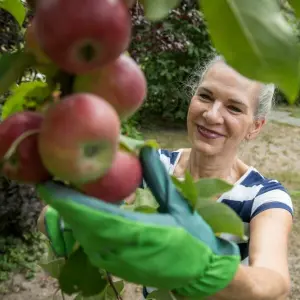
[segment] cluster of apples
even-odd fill
[[[36,184],[53,178],[57,178],[75,187],[86,194],[108,202],[120,201],[135,191],[142,179],[142,171],[139,159],[135,155],[121,150],[119,146],[121,129],[121,121],[132,115],[142,104],[146,96],[147,85],[144,73],[132,58],[125,53],[130,45],[131,37],[131,19],[129,9],[134,1],[118,0],[37,0],[33,19],[26,33],[26,49],[34,54],[41,65],[54,65],[60,70],[73,76],[72,92],[48,106],[45,111],[24,111],[13,114],[0,124],[0,142],[1,171],[4,176],[22,182]]]

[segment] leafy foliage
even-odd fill
[[[26,16],[26,12],[25,8],[22,3],[18,0],[0,0],[0,7],[10,13],[15,19],[18,23],[21,28]]]
[[[198,9],[194,1],[181,1],[180,6],[170,12],[168,16],[162,20],[155,22],[151,22],[145,17],[143,7],[138,4],[132,9],[133,35],[132,42],[129,50],[130,54],[142,67],[147,79],[148,85],[148,97],[139,113],[143,124],[148,122],[153,115],[166,120],[183,122],[185,119],[188,106],[190,100],[189,89],[190,81],[194,79],[192,74],[199,66],[204,61],[215,51],[211,43],[203,15]]]

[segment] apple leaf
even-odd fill
[[[197,202],[197,206],[200,205],[202,200],[213,200],[211,199],[218,200],[215,198],[217,198],[222,194],[232,189],[233,185],[230,184],[223,180],[216,178],[204,178],[195,182],[195,188],[197,189],[199,198]]]
[[[279,5],[279,1],[269,0],[217,0],[213,1],[209,0],[199,0],[199,4],[204,14],[212,41],[217,51],[221,53],[229,64],[242,74],[250,78],[263,82],[272,82],[276,84],[288,98],[289,103],[294,103],[298,95],[300,82],[300,69],[299,67],[300,55],[298,39],[292,27],[284,17]],[[221,19],[218,12],[222,12],[222,17]],[[293,1],[298,3],[298,0]]]
[[[143,6],[145,13],[145,17],[149,20],[153,21],[157,21],[162,19],[166,17],[170,12],[171,10],[175,8],[180,4],[180,0],[140,0],[140,1]]]
[[[82,296],[82,294],[78,294],[74,299],[75,300],[105,300],[105,295],[104,291],[101,293],[93,296],[87,297]]]
[[[226,233],[236,235],[244,239],[244,224],[238,215],[228,206],[222,203],[216,202],[217,198],[225,192],[230,190],[233,186],[230,184],[220,179],[212,178],[206,178],[195,181],[193,179],[189,172],[186,172],[184,180],[179,180],[173,176],[171,177],[173,182],[179,191],[189,203],[193,209],[197,211],[213,230],[215,234]]]
[[[93,296],[89,297],[85,297],[80,294],[79,294],[73,299],[76,300],[105,300],[105,294],[101,293],[100,294]]]
[[[122,150],[130,152],[135,153],[141,148],[145,146],[149,146],[155,148],[155,149],[159,148],[159,147],[158,143],[154,140],[146,140],[148,141],[134,139],[121,134],[120,137],[120,147]]]
[[[135,197],[135,202],[136,208],[141,207],[149,207],[155,209],[156,209],[160,206],[159,205],[149,188],[141,189],[143,188],[139,188],[136,190]]]
[[[58,279],[60,275],[62,267],[63,267],[65,263],[65,259],[61,258],[57,259],[56,259],[47,263],[41,263],[39,264],[43,269],[46,272],[52,277]]]
[[[76,293],[81,293],[82,297],[87,297],[94,296],[101,293],[105,288],[107,284],[107,280],[103,279],[103,277],[100,270],[92,265],[89,260],[87,256],[80,246],[76,251],[72,253],[66,262],[61,271],[59,278],[59,282],[61,290],[65,293],[69,295]]]
[[[300,18],[300,1],[298,0],[290,0],[287,2],[289,2],[291,6],[294,10],[295,12],[295,16],[296,14],[297,18]]]
[[[206,222],[211,228],[214,232],[216,234],[226,233],[234,235],[239,237],[244,240],[246,240],[244,229],[244,224],[240,217],[235,213],[235,211],[225,204],[213,201],[202,201],[200,207],[196,207],[196,210],[199,214]]]
[[[0,7],[8,12],[15,18],[21,28],[25,18],[26,14],[26,10],[22,3],[22,1],[18,0],[0,0]]]
[[[184,298],[180,296],[175,296],[172,292],[165,290],[156,290],[150,293],[149,293],[146,299],[149,300],[177,300],[190,299],[188,298]],[[199,296],[198,299],[200,299]]]
[[[174,184],[183,196],[183,197],[187,199],[192,207],[194,207],[196,204],[198,200],[198,192],[194,181],[192,177],[188,171],[187,173],[186,171],[184,180],[182,181],[178,179],[174,176],[172,174],[171,178]]]
[[[106,288],[99,294],[93,296],[87,297],[82,296],[82,294],[81,293],[76,296],[74,300],[115,300],[116,298],[115,292],[114,291],[110,284],[107,284]],[[118,281],[114,282],[114,287],[118,294],[122,294],[122,293],[124,289],[125,285],[123,280]]]
[[[159,206],[159,205],[149,188],[141,189],[143,188],[138,188],[135,193],[135,200],[133,204],[125,204],[121,207],[126,210],[134,211],[146,213],[156,213]]]
[[[184,180],[182,181],[173,176],[171,177],[173,182],[178,189],[185,198],[189,201],[190,205],[194,208],[199,207],[203,201],[211,200],[214,199],[225,192],[230,190],[232,187],[232,185],[220,179],[213,178],[213,179],[209,178],[199,179],[198,181],[194,181],[192,177],[189,172],[186,172]]]
[[[19,78],[21,78],[27,68],[31,66],[35,60],[34,55],[20,51],[12,53],[7,53],[3,54],[0,58],[0,94],[4,94],[10,89],[12,85],[16,83]]]
[[[46,83],[39,81],[35,81],[31,82],[24,82],[19,85],[15,85],[11,90],[12,94],[7,98],[3,106],[2,111],[2,120],[13,114],[20,111],[23,111],[25,105],[28,100],[36,102],[36,103],[45,99],[51,92]]]

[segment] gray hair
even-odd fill
[[[268,84],[260,82],[262,86],[258,98],[258,104],[256,112],[254,116],[255,119],[267,118],[267,117],[271,110],[274,103],[275,96],[275,92],[276,86],[272,83],[268,83]],[[197,79],[193,80],[193,84],[188,86],[192,89],[193,96],[197,90],[199,85],[203,80],[207,72],[214,63],[218,62],[222,62],[226,63],[224,57],[219,55],[215,55],[207,61],[206,61],[204,65],[200,67],[200,70],[198,70],[196,75]]]

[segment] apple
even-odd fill
[[[117,151],[120,133],[120,121],[116,112],[108,102],[93,94],[79,93],[63,97],[60,102],[52,105],[48,109],[44,114],[44,119],[39,136],[39,150],[42,161],[51,174],[59,179],[73,183],[84,183],[98,178],[106,173],[110,167]]]
[[[20,182],[33,184],[42,182],[50,178],[50,174],[44,166],[40,158],[38,150],[38,130],[40,129],[43,119],[42,114],[30,111],[26,111],[22,112],[18,112],[10,116],[0,123],[0,141],[1,173],[6,177],[12,180],[16,180]],[[16,140],[16,139],[20,139],[9,157],[5,158],[7,151],[11,149],[11,147]]]
[[[96,180],[77,187],[79,190],[89,196],[97,198],[106,202],[114,203],[118,203],[123,200],[127,197],[131,195],[139,186],[142,180],[142,169],[141,164],[138,158],[135,155],[119,150],[116,154],[115,158],[110,169],[103,177]]]
[[[82,74],[97,68],[115,59],[128,48],[131,38],[131,17],[128,9],[123,0],[50,0],[39,0],[37,4],[35,17],[37,38],[43,50],[50,58],[54,62],[63,70],[68,73],[75,74]]]
[[[129,56],[125,54],[121,54],[118,59],[110,63],[99,69],[88,74],[80,75],[76,76],[74,84],[74,91],[79,92],[87,92],[95,94],[107,100],[115,109],[122,120],[126,119],[135,113],[137,109],[141,106],[146,96],[147,90],[147,82],[143,72],[135,61]]]
[[[35,56],[38,63],[43,65],[46,64],[50,64],[51,60],[47,57],[41,48],[37,40],[35,30],[35,19],[33,18],[26,30],[24,38],[25,38],[25,49],[26,51],[31,53]]]

